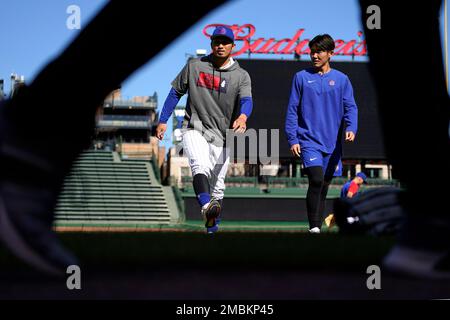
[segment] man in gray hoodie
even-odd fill
[[[225,187],[224,182],[230,158],[229,152],[225,144],[227,131],[231,129],[236,133],[244,133],[246,129],[246,122],[251,113],[253,106],[251,92],[251,82],[249,74],[239,66],[238,62],[230,56],[235,46],[233,30],[225,26],[218,26],[211,36],[211,45],[212,53],[204,57],[189,60],[185,66],[172,83],[172,88],[164,104],[156,131],[157,138],[162,140],[167,127],[167,122],[179,100],[184,94],[188,93],[185,118],[183,124],[183,150],[188,158],[192,173],[194,190],[201,208],[201,213],[206,221],[205,226],[208,233],[215,233],[218,229],[219,218]]]

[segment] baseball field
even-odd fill
[[[0,298],[15,299],[136,299],[169,300],[273,299],[277,300],[318,299],[440,299],[450,297],[450,283],[413,279],[384,272],[381,266],[381,290],[369,290],[367,286],[367,268],[372,265],[380,266],[383,257],[396,241],[393,237],[345,236],[333,231],[316,235],[305,234],[306,225],[299,223],[284,223],[243,221],[223,223],[223,231],[212,236],[204,234],[201,221],[187,221],[183,226],[127,230],[118,228],[116,233],[106,229],[76,230],[60,227],[59,235],[64,244],[80,258],[82,290],[67,290],[66,279],[48,278],[32,270],[14,257],[2,247],[0,251],[0,264],[2,268],[0,275]]]

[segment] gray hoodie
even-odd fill
[[[188,62],[172,83],[173,88],[180,94],[188,94],[185,118],[183,124],[183,129],[193,128],[197,130],[201,127],[202,131],[208,130],[212,134],[208,135],[207,140],[216,144],[223,144],[226,136],[226,130],[231,128],[232,124],[240,114],[240,98],[247,97],[251,97],[251,80],[249,74],[244,69],[240,68],[239,64],[236,60],[232,65],[225,69],[219,69],[214,67],[211,60],[211,55],[200,58],[190,59]]]

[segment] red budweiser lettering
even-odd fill
[[[238,56],[244,53],[269,54],[293,54],[294,52],[299,55],[309,54],[310,52],[308,45],[310,39],[300,39],[306,29],[299,29],[292,38],[287,38],[280,40],[273,38],[266,39],[264,38],[251,39],[256,32],[256,27],[250,24],[245,24],[241,26],[235,24],[233,25],[226,25],[234,31],[236,41],[242,41],[243,44],[233,52],[232,56]],[[354,40],[345,41],[340,39],[335,41],[335,54],[349,56],[360,56],[367,55],[367,49],[365,40],[358,42]],[[203,30],[203,34],[209,38],[213,29],[218,26],[222,26],[225,24],[209,24]],[[362,37],[362,32],[358,32],[358,36]]]

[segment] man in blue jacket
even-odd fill
[[[350,180],[343,185],[340,196],[342,198],[352,198],[358,195],[359,189],[362,184],[367,183],[367,176],[362,172],[358,172],[353,179]]]
[[[307,195],[307,211],[311,233],[320,233],[326,196],[333,176],[340,176],[342,172],[342,148],[341,141],[342,133],[345,129],[345,141],[353,142],[357,131],[357,107],[354,99],[352,86],[347,76],[341,72],[331,68],[330,62],[335,46],[334,40],[327,34],[317,36],[310,41],[309,46],[311,51],[310,56],[314,67],[299,72],[294,76],[286,118],[285,129],[292,154],[301,158],[308,176],[309,184]]]

